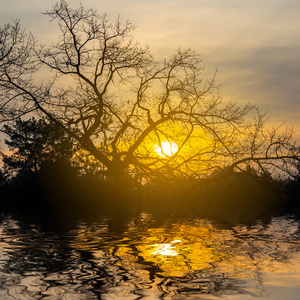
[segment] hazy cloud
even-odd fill
[[[299,122],[300,102],[300,20],[299,16],[300,8],[300,0],[209,0],[168,0],[162,1],[154,0],[150,1],[140,0],[86,0],[83,4],[87,7],[93,7],[101,13],[106,12],[111,20],[120,15],[122,20],[132,20],[138,27],[134,36],[143,43],[149,44],[154,54],[160,57],[170,56],[179,46],[183,48],[190,47],[202,54],[204,60],[203,64],[211,74],[218,67],[218,80],[222,85],[222,93],[225,98],[241,101],[249,101],[259,104],[264,108],[268,108],[271,114],[279,120],[287,119],[295,123]],[[57,1],[31,0],[20,0],[8,1],[0,0],[1,8],[0,17],[2,22],[8,22],[13,19],[20,18],[23,24],[43,41],[48,41],[54,38],[55,23],[48,23],[46,18],[39,13],[51,8]],[[81,1],[69,0],[70,6],[78,6]]]

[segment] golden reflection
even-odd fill
[[[284,264],[289,258],[289,253],[295,252],[297,245],[284,242],[284,237],[279,236],[274,239],[276,226],[265,228],[259,225],[250,229],[239,225],[233,229],[219,229],[210,222],[205,220],[195,220],[191,223],[187,221],[178,221],[173,224],[164,223],[154,227],[151,218],[139,219],[139,223],[128,222],[128,231],[119,236],[112,237],[111,233],[106,236],[105,232],[93,231],[96,227],[78,231],[76,240],[71,244],[74,248],[93,252],[95,259],[115,259],[115,266],[121,266],[135,271],[146,266],[155,266],[155,274],[162,276],[185,276],[199,272],[216,272],[233,274],[237,273],[244,278],[259,276],[262,270],[273,273],[289,266]]]
[[[98,258],[110,255],[119,258],[115,265],[120,265],[127,266],[142,260],[158,268],[157,274],[168,276],[182,276],[194,270],[201,270],[211,268],[211,263],[220,261],[226,258],[229,254],[227,250],[223,251],[216,246],[221,239],[210,223],[205,223],[198,224],[174,224],[171,230],[164,226],[157,228],[148,228],[143,230],[134,224],[129,224],[132,226],[127,234],[130,238],[126,236],[120,237],[105,243],[105,235],[101,238],[100,232],[94,231],[94,239],[92,239],[94,228],[87,228],[84,233],[81,229],[78,233],[77,238],[72,244],[73,247],[82,250],[93,251],[93,255]],[[223,239],[226,240],[226,234],[223,233]],[[146,219],[143,222],[152,221]]]
[[[215,225],[211,221],[200,219],[176,219],[158,220],[145,213],[127,222],[123,222],[119,228],[108,219],[100,223],[81,222],[74,231],[68,232],[66,245],[65,238],[44,235],[35,231],[30,235],[13,223],[0,224],[1,251],[0,262],[2,273],[0,277],[10,296],[21,290],[33,292],[49,297],[53,294],[55,299],[59,298],[76,297],[75,293],[94,290],[98,292],[99,285],[106,299],[129,299],[128,294],[151,299],[219,299],[223,296],[233,299],[243,299],[257,297],[284,299],[297,299],[299,293],[300,263],[299,222],[284,218],[275,218],[269,223],[258,223],[252,226],[238,225],[234,227]],[[81,294],[84,299],[92,299],[94,295]],[[61,290],[54,290],[53,284],[58,284]],[[20,274],[10,270],[22,270]],[[52,266],[54,271],[45,271]],[[24,267],[30,270],[25,274]]]

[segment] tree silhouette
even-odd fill
[[[29,97],[26,97],[26,92],[18,88],[18,84],[24,86],[29,85],[32,79],[31,76],[38,66],[32,59],[34,41],[32,36],[21,29],[19,19],[10,24],[6,24],[2,27],[0,27],[0,84],[0,95],[1,99],[0,106],[0,122],[9,121],[36,110],[34,104]]]
[[[3,93],[1,99],[1,115],[4,121],[34,110],[45,116],[54,124],[59,127],[83,149],[91,154],[102,166],[104,175],[120,180],[128,174],[136,178],[169,179],[181,177],[197,179],[208,177],[217,170],[238,171],[250,167],[262,173],[277,170],[293,175],[292,162],[299,159],[292,137],[292,131],[266,127],[266,118],[255,106],[224,102],[219,95],[214,76],[210,79],[204,80],[201,57],[193,50],[179,50],[167,59],[158,62],[153,59],[147,47],[143,47],[131,37],[131,33],[134,27],[130,22],[123,23],[118,19],[112,25],[107,19],[106,15],[100,15],[92,9],[85,9],[82,5],[77,9],[70,8],[66,2],[62,0],[50,10],[44,13],[52,21],[57,21],[60,33],[57,40],[50,46],[37,46],[33,38],[21,30],[18,22],[3,27],[0,32],[0,83]],[[165,150],[165,144],[172,148],[172,152]],[[47,70],[50,73],[40,80]]]
[[[73,155],[73,145],[71,140],[66,135],[62,128],[48,122],[44,119],[37,120],[34,118],[27,120],[18,119],[11,125],[4,125],[3,131],[10,139],[5,139],[5,143],[11,152],[10,154],[1,153],[4,169],[12,175],[23,173],[32,172],[37,173],[43,164],[48,163],[53,163],[58,162],[63,166],[63,161],[69,163]]]

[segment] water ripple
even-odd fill
[[[102,219],[98,222],[79,222],[73,229],[62,232],[45,232],[33,225],[25,228],[16,221],[8,217],[0,224],[0,299],[143,299],[171,299],[175,298],[188,299],[218,299],[222,296],[238,297],[242,299],[252,297],[268,297],[275,299],[292,299],[299,292],[300,264],[299,221],[288,217],[274,218],[267,223],[258,222],[252,226],[238,225],[230,227],[204,219],[158,219],[146,214],[127,221],[122,224],[122,230],[116,230],[116,224],[111,224],[112,220]]]

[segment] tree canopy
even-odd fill
[[[299,154],[296,146],[292,139],[292,130],[267,127],[265,115],[255,106],[227,102],[222,99],[215,83],[215,76],[207,79],[203,78],[202,58],[194,51],[178,49],[173,55],[161,61],[155,61],[148,48],[140,45],[131,35],[134,25],[129,22],[122,23],[119,18],[113,23],[109,22],[106,15],[101,15],[92,9],[81,7],[73,9],[63,0],[43,15],[58,23],[59,33],[58,40],[49,45],[39,45],[31,35],[22,30],[18,21],[0,28],[0,82],[1,94],[0,115],[3,122],[12,120],[30,112],[46,117],[98,161],[105,176],[122,177],[126,175],[138,176],[147,179],[169,179],[180,177],[197,179],[209,177],[217,171],[236,171],[251,167],[262,173],[275,171],[293,176],[297,173],[295,169],[295,162],[299,161]]]
[[[61,164],[68,164],[71,162],[73,154],[73,145],[71,140],[65,133],[62,128],[58,127],[42,118],[37,120],[34,118],[27,120],[18,119],[11,125],[4,125],[3,131],[9,138],[5,139],[5,143],[8,147],[11,153],[9,154],[5,154],[0,152],[4,166],[4,169],[12,175],[23,173],[30,171],[35,173],[40,170],[41,166],[46,163],[53,163],[58,162]]]

